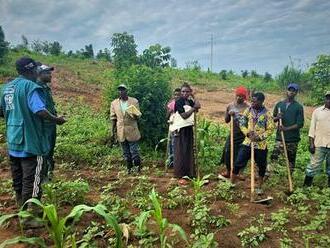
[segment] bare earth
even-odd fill
[[[234,93],[228,90],[220,89],[209,91],[202,89],[198,88],[194,88],[195,95],[200,101],[202,106],[201,111],[201,115],[208,118],[218,122],[224,122],[224,115],[228,104],[234,100]],[[272,110],[275,105],[277,101],[281,100],[285,95],[280,95],[270,94],[266,93],[266,97],[265,104],[268,109]],[[304,107],[305,116],[310,120],[312,113],[315,108],[308,106]]]

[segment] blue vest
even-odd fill
[[[22,77],[19,77],[3,86],[1,98],[1,106],[4,113],[6,124],[6,130],[8,150],[21,151],[35,155],[43,155],[47,154],[50,148],[49,142],[48,142],[44,133],[44,120],[29,109],[28,104],[28,98],[35,89],[42,88],[35,83]]]

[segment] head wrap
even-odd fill
[[[237,87],[235,90],[235,94],[243,97],[245,101],[246,99],[247,101],[248,95],[248,91],[245,87],[241,86]]]

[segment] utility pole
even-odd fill
[[[213,69],[213,34],[211,34],[211,47],[210,62],[210,70],[212,73]]]

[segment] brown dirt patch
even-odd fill
[[[194,92],[196,93],[196,97],[200,100],[202,107],[200,112],[202,116],[206,117],[215,121],[222,123],[224,122],[224,117],[226,109],[229,103],[234,100],[234,96],[233,92],[226,89],[218,89],[210,91],[204,89],[198,88],[194,88]],[[268,109],[273,109],[276,103],[284,97],[280,95],[266,93],[266,97],[265,104]],[[305,116],[310,120],[312,113],[315,108],[308,106],[304,107]]]
[[[84,104],[91,106],[96,110],[100,110],[101,106],[101,100],[102,96],[101,87],[97,85],[82,81],[78,76],[74,74],[70,71],[66,69],[61,67],[57,67],[55,71],[53,72],[53,76],[51,85],[54,95],[56,99],[62,102],[74,102]]]

